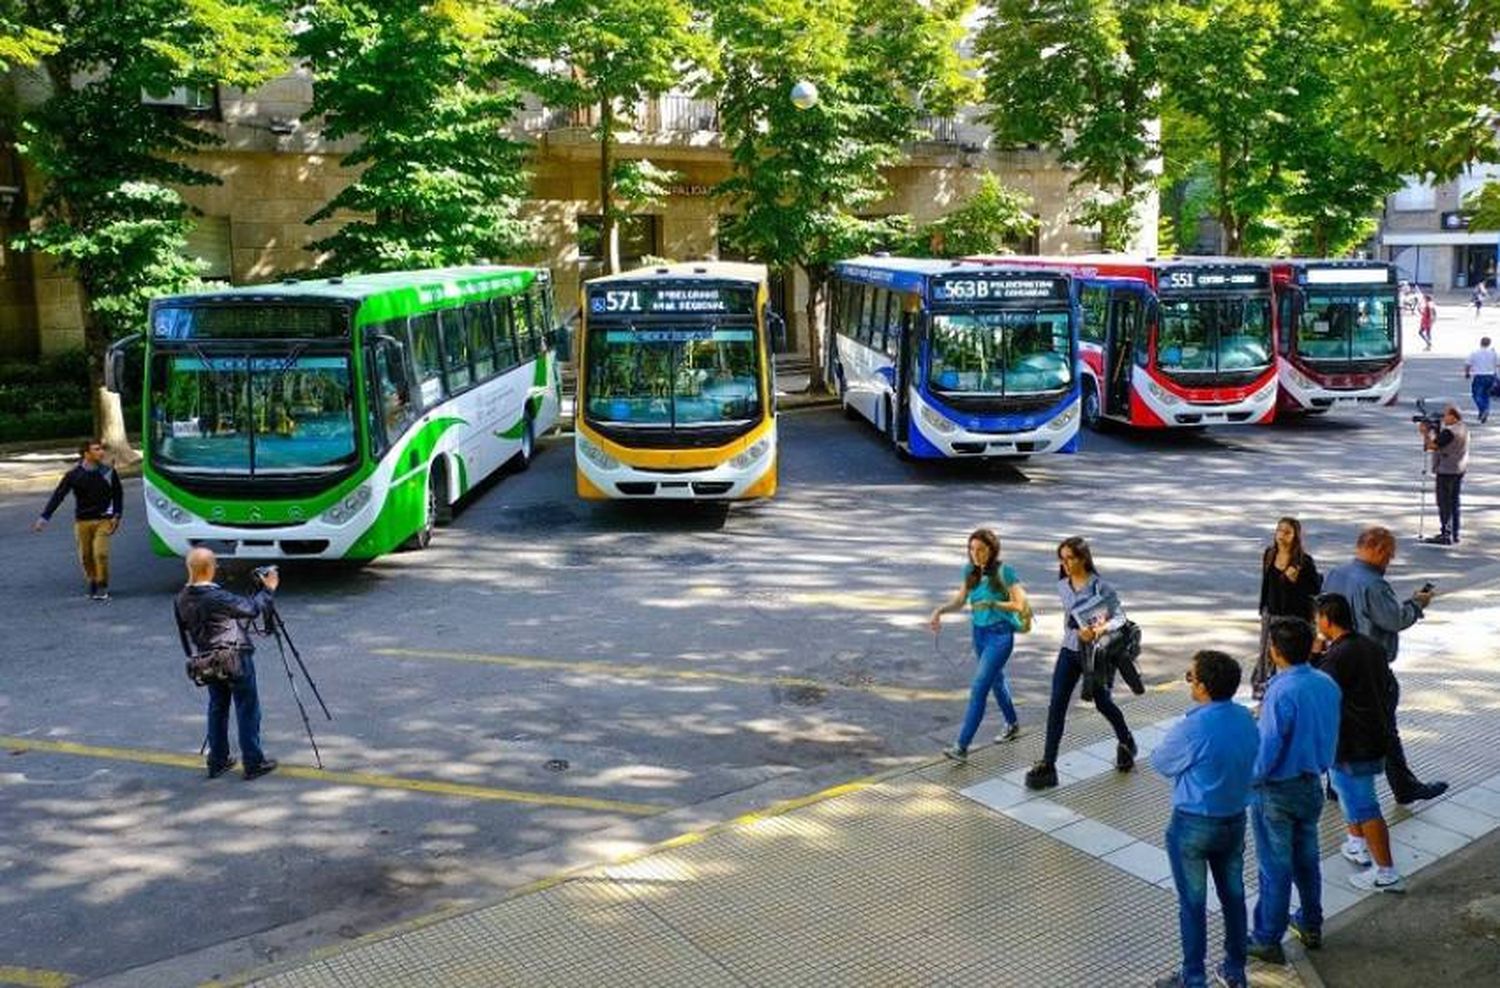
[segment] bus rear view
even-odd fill
[[[777,439],[766,320],[767,278],[765,267],[745,264],[707,263],[663,266],[596,279],[585,283],[575,439],[577,491],[585,499],[746,499],[773,496],[777,485]]]
[[[1386,405],[1396,401],[1402,378],[1402,365],[1396,268],[1380,261],[1299,260],[1277,261],[1273,268],[1278,334],[1278,376],[1282,409],[1316,415],[1337,408]]]

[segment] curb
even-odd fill
[[[49,491],[55,486],[62,475],[73,464],[69,463],[60,465],[45,472],[29,472],[20,476],[7,477],[0,474],[0,494],[17,493],[44,493]],[[139,477],[142,473],[140,461],[115,467],[119,476],[123,479]]]

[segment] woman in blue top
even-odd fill
[[[942,614],[961,611],[966,603],[970,606],[973,643],[978,663],[963,724],[955,745],[944,750],[944,756],[958,762],[966,761],[969,746],[984,716],[988,695],[993,692],[1007,726],[996,742],[1013,740],[1020,732],[1004,669],[1013,651],[1015,630],[1019,627],[1026,602],[1026,594],[1013,569],[1000,561],[1000,541],[994,530],[978,529],[968,539],[969,564],[965,567],[963,583],[953,598],[933,611],[928,625],[935,634],[940,630]]]

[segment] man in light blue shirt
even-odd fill
[[[1305,619],[1287,617],[1274,620],[1269,629],[1270,652],[1278,672],[1269,684],[1260,709],[1259,724],[1260,744],[1255,763],[1251,812],[1259,863],[1259,895],[1248,956],[1271,963],[1286,963],[1280,943],[1288,927],[1306,944],[1321,944],[1322,920],[1318,823],[1324,801],[1322,776],[1335,760],[1342,700],[1339,687],[1331,677],[1307,665],[1315,631]],[[1302,907],[1296,917],[1289,917],[1290,891],[1295,881]]]
[[[1195,654],[1186,677],[1196,704],[1150,755],[1153,768],[1173,781],[1172,816],[1166,832],[1166,845],[1179,902],[1179,923],[1183,955],[1181,970],[1157,981],[1154,988],[1203,988],[1207,983],[1206,963],[1207,931],[1206,912],[1207,872],[1211,870],[1224,916],[1225,958],[1217,972],[1220,983],[1236,988],[1246,986],[1247,920],[1243,881],[1244,825],[1259,737],[1254,719],[1246,708],[1232,701],[1243,676],[1239,664],[1224,652],[1204,650]]]

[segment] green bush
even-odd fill
[[[47,356],[36,361],[0,364],[0,442],[75,438],[90,435],[93,427],[88,381],[88,368],[86,354],[80,349]],[[134,428],[140,420],[139,403],[125,409],[127,428]]]

